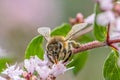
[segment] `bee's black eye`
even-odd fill
[[[53,46],[53,44],[52,46],[51,44],[47,46],[48,51],[49,50],[52,50]]]

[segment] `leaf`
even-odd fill
[[[119,68],[118,63],[119,53],[115,51],[112,51],[105,62],[104,67],[104,71],[103,72],[105,80],[120,80],[120,66]]]
[[[73,70],[74,75],[77,75],[84,66],[88,57],[88,52],[86,50],[85,52],[77,53],[77,54],[73,56],[73,60],[69,65],[68,63],[68,67],[74,67]]]
[[[0,72],[4,71],[2,70],[6,68],[6,63],[11,63],[13,61],[9,58],[0,58]]]
[[[43,41],[43,37],[39,35],[35,37],[34,37],[28,45],[26,50],[25,53],[25,58],[27,58],[27,59],[31,57],[29,56],[35,56],[36,54],[39,58],[43,59],[43,55],[44,53],[42,45]]]
[[[57,27],[51,32],[51,36],[55,36],[59,35],[62,36],[66,36],[69,31],[71,30],[71,26],[69,24],[65,23],[66,24],[62,24],[62,25]]]
[[[101,13],[101,11],[98,4],[96,4],[95,9],[95,15],[94,28],[94,34],[97,40],[102,41],[104,41],[106,37],[105,33],[106,35],[106,27],[104,26],[102,26],[98,24],[97,25],[96,18],[99,13]]]

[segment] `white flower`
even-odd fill
[[[109,24],[110,23],[115,21],[115,17],[113,12],[109,11],[108,11],[101,13],[97,15],[97,23],[100,25],[105,26]]]
[[[26,59],[25,61],[24,59],[24,67],[26,68],[27,72],[32,74],[34,72],[35,68],[34,66],[35,66],[33,62],[32,63],[32,59],[31,61]]]
[[[100,8],[103,10],[112,10],[113,6],[113,5],[112,1],[114,0],[98,0],[100,5]]]
[[[19,77],[21,74],[22,76],[23,70],[18,67],[17,68],[15,63],[15,65],[9,67],[10,66],[7,66],[8,68],[4,71],[2,73],[7,75],[12,79],[14,79],[14,77]]]
[[[50,66],[46,57],[46,53],[44,56],[46,58],[45,60],[41,60],[36,56],[34,56],[29,59],[25,59],[24,62],[24,66],[26,70],[24,71],[22,70],[18,67],[16,67],[16,64],[10,67],[8,65],[8,68],[4,71],[2,73],[7,75],[9,76],[11,80],[26,80],[26,77],[36,80],[38,77],[38,79],[47,80],[45,79],[49,80],[53,77],[55,77],[55,79],[58,75],[62,74],[68,70],[71,69],[72,68],[69,68],[67,69],[65,65],[68,63],[64,63],[63,65],[62,61],[58,62],[58,64],[54,64]],[[0,76],[0,80],[7,80],[5,79],[1,77]],[[36,75],[32,74],[35,72],[39,73]],[[22,76],[24,77],[21,77]]]
[[[44,56],[44,60],[40,60],[37,56],[35,56],[31,59],[35,61],[36,65],[43,66],[47,64],[48,62],[45,57],[45,53]]]
[[[110,28],[109,32],[110,40],[113,40],[120,39],[120,18],[117,18],[115,22],[110,24]],[[119,43],[114,43],[111,45],[115,48],[120,52],[120,43],[118,42]]]
[[[8,80],[4,78],[0,76],[0,80]]]
[[[19,76],[14,76],[10,79],[13,80],[27,80],[23,78],[22,78]]]
[[[110,24],[110,28],[109,35],[111,40],[118,39],[120,39],[120,18],[118,18],[114,21],[116,22]]]
[[[68,70],[66,67],[62,62],[61,60],[58,64],[55,64],[53,65],[50,73],[56,77],[57,76],[61,74],[65,74],[63,73],[73,68],[72,66],[72,68],[68,68]]]
[[[27,69],[28,73],[34,73],[35,69],[38,65],[41,66],[43,66],[47,64],[47,61],[43,60],[45,61],[40,60],[37,56],[33,56],[28,60],[29,59],[24,60],[24,67]]]
[[[39,75],[42,80],[46,80],[47,78],[50,74],[50,68],[47,66],[42,66],[44,67],[37,66],[36,68],[36,72],[37,71]]]
[[[57,76],[60,74],[63,74],[67,69],[62,62],[57,63],[59,64],[54,64],[52,67],[51,73],[56,77]]]
[[[119,33],[120,33],[120,18],[119,16],[116,20],[116,28]]]
[[[93,14],[89,16],[84,20],[86,23],[93,24],[94,23],[95,15],[96,14]]]

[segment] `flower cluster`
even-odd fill
[[[48,60],[47,58],[43,60],[40,59],[36,56],[31,57],[30,59],[26,59],[24,60],[24,64],[23,68],[17,67],[17,64],[13,65],[14,66],[9,66],[7,65],[8,68],[1,73],[7,76],[5,77],[0,77],[0,80],[10,80],[8,79],[13,80],[55,80],[55,79],[58,75],[62,74],[66,71],[70,69],[71,68],[67,69],[65,65],[65,64],[62,63],[62,61],[58,62],[58,64],[52,64],[51,66],[51,64]]]
[[[100,8],[101,12],[96,15],[96,20],[97,24],[103,26],[103,27],[107,27],[108,28],[107,33],[108,33],[107,36],[107,40],[109,46],[109,42],[111,40],[113,40],[120,39],[120,2],[116,2],[115,0],[97,0],[97,3],[100,5],[98,5]],[[115,44],[110,44],[110,46],[111,46],[116,49],[120,51],[120,43],[113,43]]]
[[[113,0],[97,0],[98,3],[101,10],[101,13],[97,15],[97,19],[96,19],[98,24],[104,26],[109,25],[107,24],[111,23],[115,21],[115,16],[113,10],[114,7]]]
[[[106,38],[108,45],[120,51],[120,44],[119,40],[117,43],[109,43],[110,40],[117,40],[119,39],[120,41],[120,2],[119,2],[116,0],[95,0],[97,4],[96,7],[97,10],[96,13],[94,13],[86,18],[84,20],[84,16],[80,13],[79,12],[76,16],[76,18],[70,19],[70,23],[73,25],[76,24],[85,22],[83,23],[93,24],[93,26],[95,21],[97,23],[95,24],[102,26],[102,27],[106,27],[107,29],[107,33],[108,33]]]

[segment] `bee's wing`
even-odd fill
[[[50,39],[50,35],[51,29],[48,27],[40,27],[39,29],[38,27],[38,31],[44,38],[45,36],[45,38],[48,42]]]
[[[67,35],[66,38],[66,40],[71,39],[73,38],[71,37],[78,33],[86,27],[87,27],[88,23],[81,23],[79,24],[74,25],[70,31]]]

